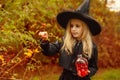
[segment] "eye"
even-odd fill
[[[79,25],[76,25],[76,27],[79,27]]]
[[[80,25],[76,24],[77,29],[78,27],[82,27]]]
[[[70,24],[71,29],[73,26],[73,24]]]

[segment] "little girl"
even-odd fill
[[[44,35],[41,35],[44,33],[40,32],[39,34],[41,39],[42,39],[40,45],[43,50],[42,53],[48,56],[54,55],[54,54],[58,53],[60,54],[59,59],[59,63],[62,68],[63,66],[63,71],[59,79],[60,80],[90,80],[90,77],[94,75],[98,69],[97,62],[98,58],[98,54],[97,47],[95,43],[93,43],[91,36],[94,36],[100,33],[101,32],[101,28],[98,22],[92,18],[88,15],[89,1],[90,0],[85,0],[84,2],[77,10],[73,11],[66,11],[62,12],[57,15],[57,20],[58,24],[66,30],[65,35],[62,42],[59,42],[58,40],[55,42],[51,43],[47,40],[48,36],[47,32],[46,31]],[[79,61],[78,63],[76,62]],[[79,57],[80,59],[78,59]],[[81,58],[80,57],[81,55]]]

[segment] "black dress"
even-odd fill
[[[45,54],[47,56],[51,56],[57,54],[55,53],[59,53],[60,54],[59,59],[59,63],[62,68],[63,66],[63,71],[59,79],[60,80],[90,80],[90,77],[94,75],[98,69],[97,62],[98,58],[98,54],[97,47],[93,42],[93,49],[91,58],[88,60],[88,67],[90,71],[90,72],[87,76],[83,77],[80,77],[77,75],[76,74],[75,62],[76,56],[73,56],[80,53],[81,51],[82,53],[82,43],[80,42],[76,42],[76,44],[74,48],[73,49],[73,54],[69,55],[66,54],[65,51],[61,51],[62,43],[58,41],[57,41],[53,43],[45,42],[41,42],[40,45],[41,43],[41,47],[43,50],[42,49],[43,54]]]
[[[60,80],[90,80],[89,76],[88,78],[87,76],[82,78],[80,77],[68,70],[64,69],[59,79]]]

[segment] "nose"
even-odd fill
[[[76,30],[76,26],[75,25],[70,29],[72,30]]]

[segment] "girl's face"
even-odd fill
[[[71,35],[75,38],[79,40],[81,38],[83,31],[83,27],[81,21],[78,19],[71,19],[70,24],[70,29]]]

